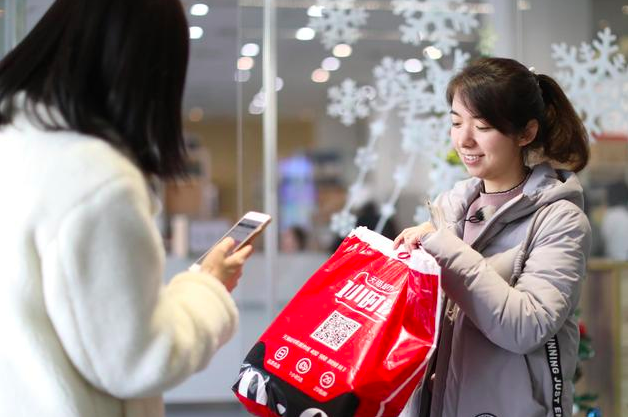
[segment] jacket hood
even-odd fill
[[[578,178],[573,172],[555,169],[548,163],[543,163],[533,167],[529,178],[524,186],[522,194],[500,208],[497,213],[500,217],[499,222],[510,222],[528,215],[541,207],[559,200],[566,200],[571,202],[581,209],[583,208],[583,190]],[[456,223],[465,216],[468,208],[480,193],[482,181],[477,178],[472,178],[457,183],[451,191],[443,195],[435,203],[442,208],[446,217],[442,219],[447,223]]]

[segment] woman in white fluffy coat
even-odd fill
[[[207,365],[214,352],[232,336],[237,322],[237,310],[230,293],[240,277],[242,265],[252,250],[250,246],[228,256],[234,242],[229,239],[220,243],[204,261],[200,271],[179,273],[168,286],[163,286],[164,249],[153,219],[155,206],[146,177],[172,177],[181,174],[185,156],[181,128],[181,99],[187,60],[188,30],[181,4],[176,0],[58,0],[21,44],[0,63],[0,187],[4,195],[0,210],[2,275],[3,289],[0,293],[0,324],[4,334],[0,349],[0,415],[15,417],[157,417],[164,414],[161,393]]]

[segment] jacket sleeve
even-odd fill
[[[42,270],[45,300],[47,312],[67,355],[80,374],[96,387],[117,397],[124,398],[156,395],[206,366],[214,352],[232,336],[237,323],[237,312],[235,304],[229,293],[217,279],[204,273],[185,272],[175,277],[167,287],[163,285],[164,252],[160,236],[152,219],[148,194],[142,178],[124,177],[110,181],[93,192],[63,218],[54,239],[47,245],[42,256]]]
[[[581,285],[586,273],[586,260],[591,240],[589,223],[585,215],[575,208],[550,207],[548,216],[540,225],[530,245],[530,251],[522,272],[515,286],[511,287],[488,263],[484,257],[444,227],[425,237],[422,243],[427,251],[434,256],[441,266],[443,275],[442,285],[445,292],[492,342],[507,350],[523,354],[531,352],[541,346],[559,330],[578,302]]]

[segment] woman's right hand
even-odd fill
[[[201,263],[201,270],[212,275],[224,284],[230,293],[237,285],[238,281],[242,274],[242,269],[245,262],[253,251],[252,245],[247,245],[236,252],[232,253],[231,252],[235,245],[235,241],[231,237],[227,237],[217,244],[207,255]]]

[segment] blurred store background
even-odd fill
[[[246,416],[230,391],[243,357],[273,317],[327,257],[350,228],[358,223],[390,235],[425,218],[423,203],[465,175],[448,146],[449,119],[442,89],[458,66],[483,54],[516,58],[537,71],[558,77],[585,121],[591,135],[592,162],[580,176],[586,188],[588,214],[594,229],[595,239],[588,281],[582,295],[581,311],[583,339],[591,341],[583,349],[582,375],[577,386],[578,393],[598,395],[584,400],[578,415],[590,415],[592,406],[604,416],[628,416],[628,114],[628,0],[497,0],[468,2],[436,0],[183,0],[190,26],[191,50],[185,101],[186,132],[190,157],[188,179],[162,186],[163,211],[158,219],[168,250],[168,273],[185,267],[217,239],[247,210],[271,211],[275,218],[265,237],[256,241],[257,252],[248,264],[236,296],[241,312],[241,329],[206,370],[167,394],[168,416]],[[51,4],[50,0],[0,0],[0,46],[3,54],[22,38]],[[274,93],[262,87],[274,83]]]

